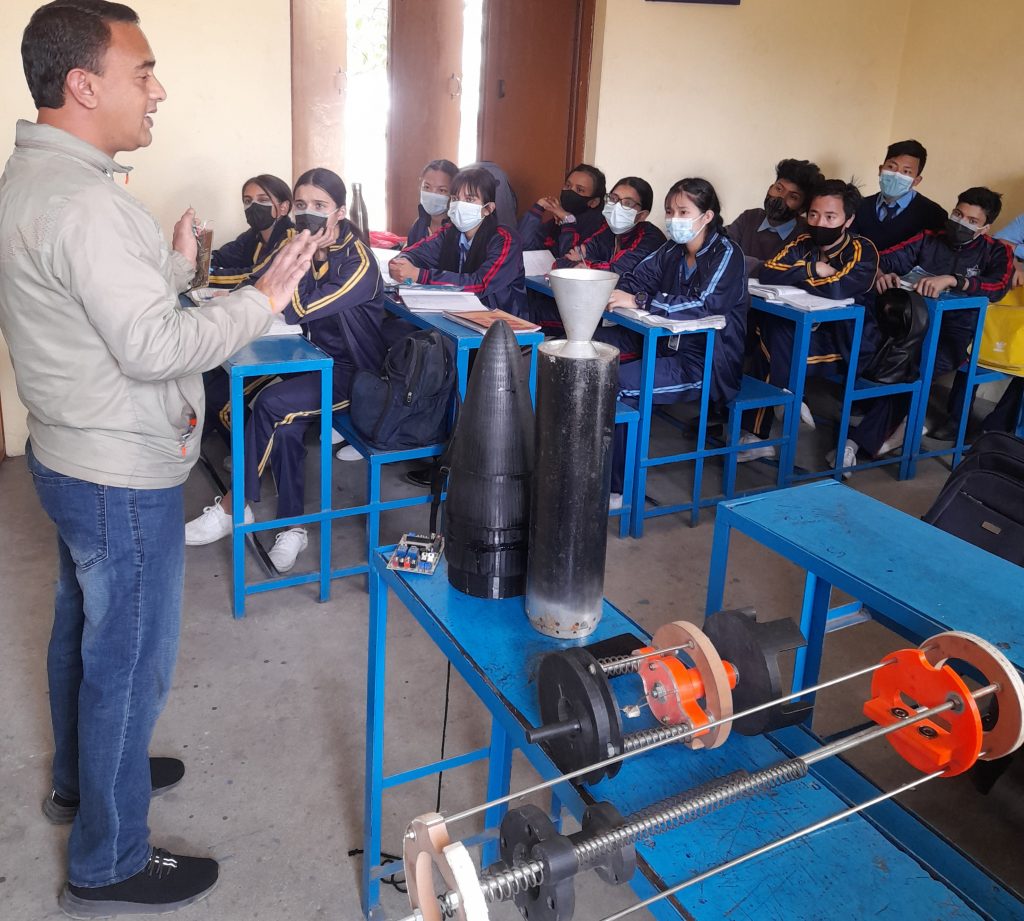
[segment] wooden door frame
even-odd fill
[[[564,167],[565,172],[584,160],[585,141],[589,96],[590,79],[593,62],[593,48],[596,17],[597,0],[576,0],[579,4],[574,41],[572,80],[575,91],[571,100],[570,121]],[[484,84],[484,77],[488,69],[488,42],[483,42],[480,73],[480,104],[478,114],[476,156],[479,160],[487,99]],[[482,19],[483,27],[487,27],[491,0],[484,0]]]

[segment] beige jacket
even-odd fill
[[[182,309],[177,299],[193,272],[186,260],[169,248],[154,217],[113,176],[128,171],[93,146],[57,128],[18,121],[15,149],[0,180],[0,328],[10,349],[20,398],[28,409],[32,449],[39,461],[59,473],[108,486],[161,489],[183,483],[197,458],[205,407],[201,372],[213,368],[269,327],[272,317],[267,298],[250,286],[200,309]]]

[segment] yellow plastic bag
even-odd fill
[[[979,364],[987,368],[1018,376],[1024,376],[1024,286],[1012,289],[1001,301],[991,304],[987,309],[979,356]]]

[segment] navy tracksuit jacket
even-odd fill
[[[544,209],[535,203],[520,220],[518,228],[523,250],[528,251],[547,249],[557,258],[563,257],[568,251],[599,231],[605,223],[601,207],[588,208],[576,217],[575,221],[560,225],[551,219],[543,220]]]
[[[211,255],[209,286],[220,288],[233,288],[246,281],[255,269],[289,237],[294,225],[288,216],[277,219],[265,244],[259,231],[249,228],[234,240],[213,251]]]

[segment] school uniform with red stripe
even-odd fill
[[[586,249],[583,262],[574,262],[564,257],[557,259],[554,265],[559,268],[584,267],[594,269],[613,271],[621,276],[631,271],[645,258],[667,242],[664,233],[655,225],[647,220],[636,224],[623,234],[615,235],[605,223],[592,235],[581,241],[580,245]]]

